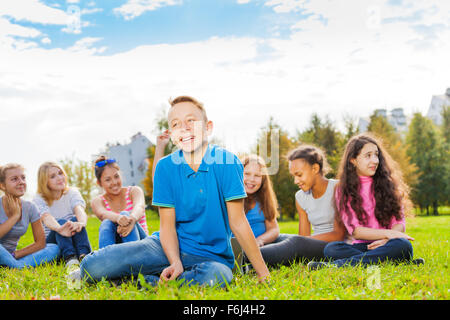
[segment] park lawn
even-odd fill
[[[138,288],[135,283],[126,283],[116,287],[105,280],[93,285],[83,284],[80,289],[72,289],[66,282],[64,264],[56,263],[38,267],[34,269],[16,270],[0,268],[0,299],[38,299],[97,300],[137,300],[160,299],[201,300],[205,299],[220,300],[254,300],[343,299],[374,299],[378,300],[405,299],[419,300],[424,299],[449,299],[449,258],[450,216],[444,216],[407,218],[407,233],[416,239],[413,243],[415,257],[423,257],[426,262],[424,266],[384,263],[373,268],[351,267],[337,269],[329,268],[313,271],[308,271],[305,264],[296,263],[289,267],[271,268],[271,280],[269,284],[259,284],[254,274],[235,276],[233,281],[226,289],[192,286],[194,287],[180,287],[174,282],[152,287]],[[98,219],[91,217],[88,223],[88,234],[94,250],[98,248]],[[296,233],[298,229],[298,221],[280,222],[281,233]],[[148,215],[150,232],[160,229],[157,215]],[[19,246],[23,247],[32,241],[32,235],[29,229],[27,233],[21,240]]]

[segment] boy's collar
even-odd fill
[[[208,145],[204,155],[202,159],[202,161],[197,171],[208,172],[210,164],[212,164],[212,157],[211,153],[213,148],[214,147],[209,144]],[[182,164],[184,164],[184,172],[186,176],[187,177],[188,177],[196,172],[190,167],[185,158],[182,150],[180,149],[178,152],[179,157],[181,158]]]

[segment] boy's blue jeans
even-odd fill
[[[133,276],[136,277],[140,272],[149,284],[154,285],[158,283],[160,274],[164,269],[170,265],[163,250],[159,239],[154,236],[148,236],[142,240],[112,245],[91,253],[83,259],[80,266],[82,278],[89,282],[98,281],[103,278],[110,279],[116,279]],[[215,286],[213,285],[225,286],[225,283],[230,283],[232,279],[232,272],[230,268],[224,264],[218,262],[207,258],[189,254],[180,253],[180,257],[184,268],[184,272],[177,279],[184,279],[188,285],[194,284]]]
[[[363,243],[349,244],[343,241],[333,242],[326,245],[324,249],[324,253],[325,257],[333,259],[331,263],[340,267],[346,265],[355,266],[359,264],[365,265],[370,264],[374,264],[388,260],[390,261],[397,262],[408,261],[412,259],[413,255],[413,249],[409,240],[402,238],[394,238],[396,239],[391,239],[384,245],[374,249],[370,250],[367,249],[367,243]]]
[[[143,229],[137,221],[135,226],[131,232],[125,237],[121,237],[117,232],[117,224],[108,219],[104,219],[99,228],[99,247],[100,249],[112,244],[129,242],[144,239],[147,235]],[[119,214],[129,216],[130,212],[124,211]]]
[[[86,228],[82,228],[82,230],[71,237],[65,237],[54,231],[50,231],[46,239],[46,243],[54,243],[58,245],[61,251],[62,258],[66,258],[73,255],[79,256],[82,254],[87,254],[91,252],[91,248],[88,237],[87,233]],[[57,220],[60,225],[62,225],[68,221],[64,219]],[[77,221],[76,217],[72,217],[71,221],[76,222]]]
[[[58,258],[60,252],[59,247],[55,244],[47,244],[45,248],[23,257],[16,260],[1,244],[0,247],[0,266],[5,266],[11,268],[16,268],[21,269],[27,267],[35,267],[44,263],[49,263]]]

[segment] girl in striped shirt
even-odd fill
[[[144,194],[141,188],[136,186],[123,187],[120,169],[114,158],[112,160],[102,156],[95,161],[95,173],[98,185],[103,188],[104,193],[92,200],[91,205],[93,212],[102,222],[99,229],[99,249],[107,246],[113,244],[134,241],[145,238],[148,234],[148,230],[145,213],[145,201]]]

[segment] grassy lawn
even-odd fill
[[[48,299],[56,297],[61,299],[78,300],[136,300],[161,299],[202,300],[206,299],[221,300],[273,299],[277,300],[300,299],[394,299],[450,299],[449,274],[449,258],[450,216],[415,217],[407,220],[407,233],[416,239],[413,243],[415,257],[423,257],[427,262],[422,266],[382,264],[372,268],[360,268],[323,269],[316,271],[307,271],[306,265],[299,263],[271,270],[272,281],[267,285],[258,284],[256,276],[252,275],[236,276],[230,286],[226,288],[179,287],[174,283],[163,284],[156,287],[138,289],[135,284],[129,283],[116,287],[106,281],[91,285],[83,284],[79,290],[68,287],[65,278],[65,269],[63,264],[53,264],[25,270],[11,270],[0,267],[0,299]],[[98,231],[99,221],[95,218],[89,218],[88,231],[91,244],[94,250],[98,248]],[[297,222],[293,222],[280,222],[280,228],[283,233],[297,233]],[[151,232],[159,229],[159,222],[155,215],[147,217]],[[33,240],[29,229],[27,234],[21,239],[20,246],[26,245]]]

